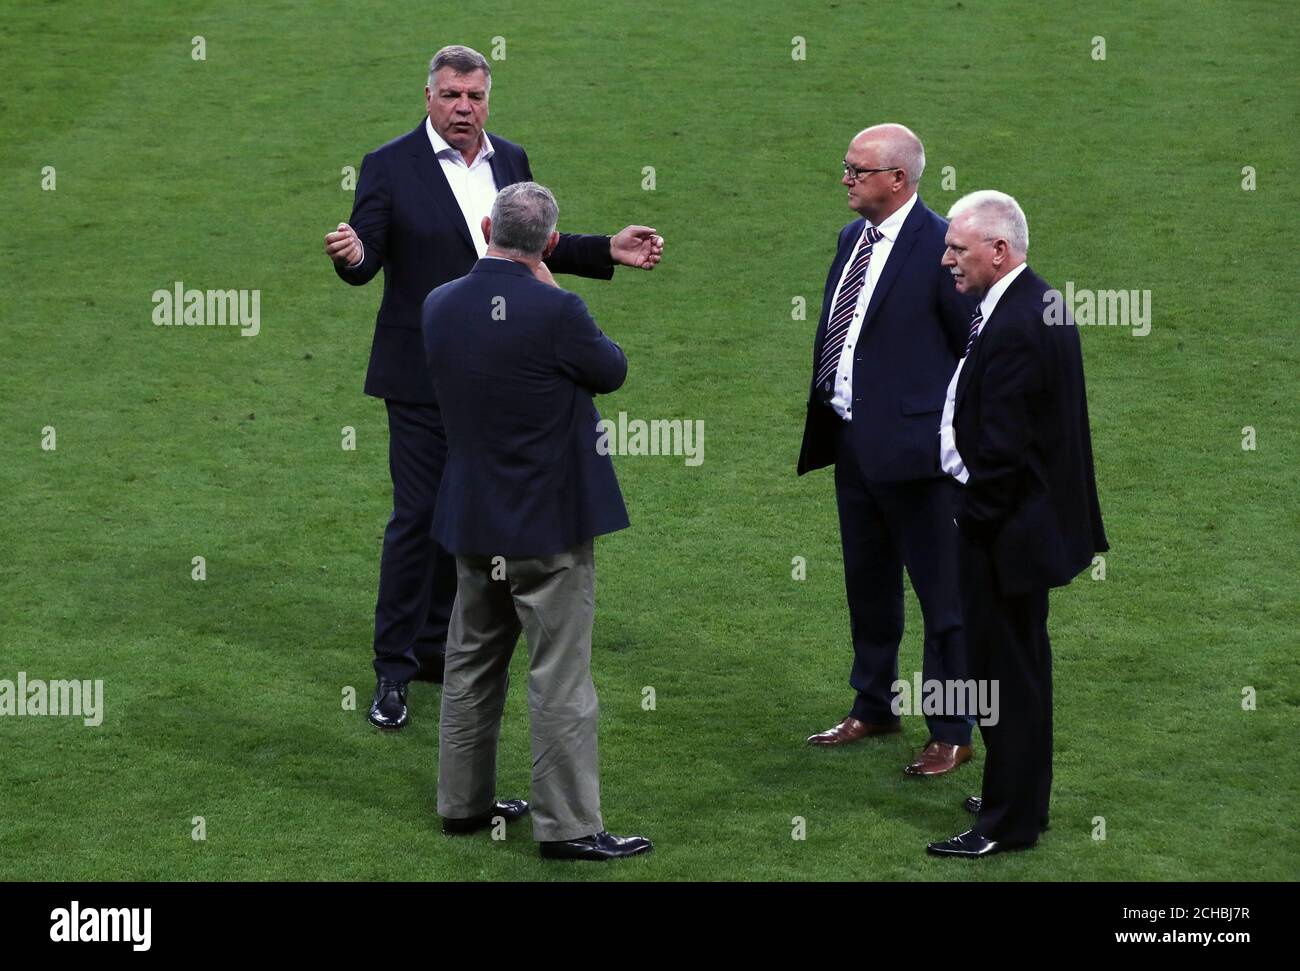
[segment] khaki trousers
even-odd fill
[[[449,626],[440,725],[438,811],[442,817],[462,818],[488,812],[496,797],[496,756],[502,714],[507,693],[509,664],[521,630],[529,651],[528,698],[531,724],[533,836],[538,841],[564,841],[603,831],[600,813],[597,737],[598,703],[590,671],[595,579],[592,541],[588,541],[561,554],[535,558],[456,556],[458,591]]]

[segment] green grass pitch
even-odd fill
[[[861,3],[621,4],[365,5],[209,3],[4,3],[0,339],[0,677],[103,679],[106,715],[97,729],[70,718],[0,717],[0,879],[938,880],[1296,879],[1300,716],[1296,277],[1298,20],[1290,2],[912,3],[890,18]],[[595,656],[606,825],[656,840],[651,856],[606,868],[543,864],[523,825],[506,840],[444,838],[436,830],[437,687],[416,685],[410,729],[384,738],[366,724],[377,564],[389,497],[383,405],[360,392],[381,284],[349,289],[331,271],[320,239],[351,211],[342,169],[420,121],[427,59],[446,42],[490,51],[501,36],[488,127],[526,146],[569,231],[605,232],[643,221],[666,236],[666,261],[652,274],[620,270],[612,284],[565,278],[631,360],[627,386],[600,402],[604,415],[704,420],[705,461],[625,456],[616,460],[634,527],[600,541]],[[1036,851],[969,865],[925,857],[924,844],[962,829],[961,798],[978,790],[982,759],[932,783],[906,780],[899,769],[926,740],[922,719],[907,718],[903,736],[827,753],[802,744],[847,711],[850,652],[831,475],[794,476],[820,288],[847,212],[837,172],[850,136],[880,120],[911,125],[928,149],[921,198],[941,213],[963,192],[996,187],[1019,197],[1030,219],[1032,266],[1057,286],[1151,290],[1151,333],[1082,327],[1102,507],[1112,544],[1103,581],[1086,575],[1052,597],[1057,729],[1053,827]],[[150,294],[175,285],[261,290],[261,331],[154,326]],[[526,795],[529,760],[521,646],[500,755],[500,794]],[[920,666],[920,617],[910,593],[901,671]],[[191,579],[193,557],[206,558],[206,581]]]

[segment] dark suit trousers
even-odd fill
[[[384,534],[375,622],[374,667],[379,678],[404,682],[412,679],[423,665],[440,666],[445,649],[448,625],[456,590],[456,561],[431,536],[434,508],[448,449],[444,432],[436,406],[386,400],[389,425],[389,461],[393,490],[393,511]]]
[[[904,630],[903,571],[905,567],[921,606],[925,629],[922,674],[924,680],[950,681],[966,679],[956,547],[958,536],[953,520],[959,486],[950,477],[904,482],[872,482],[864,478],[852,449],[848,424],[839,420],[835,478],[854,659],[849,684],[858,692],[850,715],[873,725],[899,722],[890,705],[896,694],[890,686],[898,679],[898,652]],[[925,716],[932,739],[951,744],[968,745],[974,718],[947,713]],[[919,712],[921,699],[914,697],[912,711]]]
[[[973,829],[990,839],[1012,843],[1033,843],[1047,824],[1052,776],[1052,686],[1050,645],[1047,631],[1048,591],[1046,587],[1021,596],[1007,596],[999,591],[990,551],[963,538],[960,542],[965,627],[972,677],[998,682],[998,721],[992,725],[980,725],[986,751],[982,790],[983,808]]]

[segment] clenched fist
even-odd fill
[[[346,223],[340,223],[336,231],[327,234],[324,238],[326,253],[335,264],[345,267],[353,266],[361,261],[364,252],[361,241],[353,229]]]
[[[611,238],[610,247],[611,258],[614,262],[631,267],[652,270],[662,259],[664,241],[653,228],[639,225],[629,225]]]

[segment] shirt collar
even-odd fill
[[[995,308],[1001,297],[1018,276],[1026,269],[1028,263],[1022,263],[999,280],[991,287],[981,302],[979,307],[981,315],[986,322]]]
[[[896,240],[902,226],[917,200],[917,194],[914,192],[909,199],[897,210],[875,227],[880,233],[892,243]]]
[[[431,121],[426,114],[425,123],[425,128],[432,147],[436,156],[441,157],[445,154],[450,153],[463,160],[463,156],[443,139],[433,127]],[[475,164],[481,159],[486,161],[494,155],[494,149],[485,130],[481,136],[481,146],[479,154],[475,157]]]

